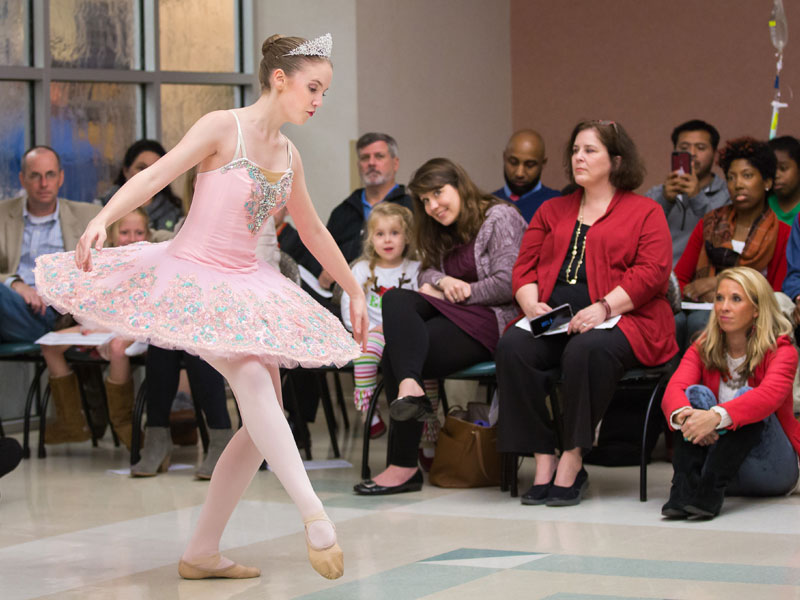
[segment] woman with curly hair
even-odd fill
[[[770,284],[760,273],[748,267],[733,267],[716,276],[714,307],[703,334],[687,351],[667,387],[662,403],[663,413],[675,434],[673,463],[674,473],[669,499],[661,513],[669,519],[712,518],[720,512],[725,495],[776,496],[790,493],[798,483],[798,453],[800,449],[800,425],[794,417],[792,407],[792,385],[799,358],[789,336],[792,326],[780,311]]]
[[[716,274],[726,268],[737,266],[748,266],[763,274],[776,292],[780,290],[787,271],[786,248],[790,233],[790,227],[781,222],[768,205],[767,198],[774,182],[777,165],[775,155],[767,143],[748,137],[729,140],[719,153],[718,162],[726,177],[731,203],[706,214],[693,231],[686,248],[674,269],[684,298],[694,302],[713,302],[717,283]],[[711,311],[697,310],[676,315],[678,338],[683,349],[693,335],[704,328]]]

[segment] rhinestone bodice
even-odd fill
[[[265,171],[246,158],[240,158],[224,166],[220,170],[222,174],[234,169],[245,169],[253,184],[250,197],[243,205],[248,218],[247,228],[251,235],[257,235],[264,221],[274,212],[282,207],[287,201],[291,191],[293,171],[289,169],[282,174],[276,183],[269,182]]]

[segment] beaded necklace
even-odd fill
[[[575,285],[578,280],[578,272],[585,256],[586,240],[586,236],[584,236],[579,259],[572,278],[569,277],[570,270],[578,253],[578,242],[583,223],[584,199],[582,199],[580,206],[578,218],[578,225],[576,229],[572,248],[570,261],[566,270],[566,282],[570,285]]]

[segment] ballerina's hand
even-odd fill
[[[359,290],[359,294],[350,296],[350,316],[353,327],[353,333],[354,339],[362,346],[362,351],[366,351],[367,342],[369,327],[369,321],[366,306],[365,297],[363,291]]]
[[[92,270],[91,259],[91,249],[101,250],[106,239],[106,228],[92,219],[87,226],[77,245],[75,253],[75,258],[76,266],[80,269],[87,272]]]

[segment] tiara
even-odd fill
[[[314,39],[306,41],[283,56],[318,56],[330,59],[332,48],[332,37],[330,33],[327,33]]]

